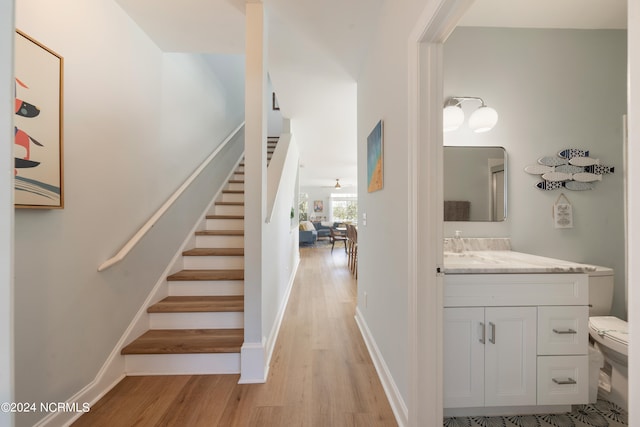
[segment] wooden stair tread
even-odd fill
[[[240,296],[170,296],[165,298],[147,309],[147,313],[177,313],[216,312],[244,312],[244,298],[241,294]]]
[[[243,184],[246,182],[243,180],[236,180],[232,179],[228,181],[229,183],[238,184]]]
[[[244,194],[244,190],[223,190],[222,193],[225,194]]]
[[[229,202],[217,201],[216,200],[215,205],[219,205],[236,206],[244,206],[244,202]]]
[[[199,230],[201,231],[196,231],[196,236],[244,236],[244,230]]]
[[[181,354],[204,353],[239,353],[244,339],[244,329],[185,329],[183,330],[149,330],[121,350],[121,354]]]
[[[183,256],[244,256],[244,248],[194,248],[183,252]]]
[[[213,214],[212,215],[208,215],[207,214],[206,219],[244,219],[244,215],[217,215]]]
[[[238,280],[244,280],[244,269],[228,269],[222,270],[182,270],[167,277],[167,280],[172,281],[215,281]]]

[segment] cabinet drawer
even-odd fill
[[[537,361],[537,405],[588,404],[588,390],[589,386],[588,369],[588,356],[538,356]]]
[[[586,355],[588,348],[588,306],[550,306],[548,307],[538,307],[538,334],[537,341],[538,355]]]

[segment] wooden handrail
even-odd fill
[[[235,129],[231,133],[205,160],[192,174],[169,198],[122,248],[116,255],[102,263],[98,268],[99,272],[103,271],[123,260],[128,254],[139,242],[144,236],[156,223],[162,216],[167,211],[186,189],[198,176],[238,132],[243,128],[245,123],[243,122]]]

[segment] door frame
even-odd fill
[[[443,417],[443,279],[442,269],[443,247],[443,181],[442,166],[443,162],[442,143],[443,65],[442,52],[443,44],[474,0],[436,0],[427,4],[408,40],[408,98],[409,142],[408,173],[409,193],[408,220],[409,326],[409,370],[410,374],[408,414],[409,426],[441,425]]]

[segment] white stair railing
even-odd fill
[[[236,135],[246,124],[243,122],[235,129],[229,135],[205,160],[192,174],[169,198],[149,219],[127,243],[112,257],[101,264],[98,268],[99,272],[103,271],[122,261],[128,254],[140,241],[145,235],[168,210],[180,196],[220,152]]]

